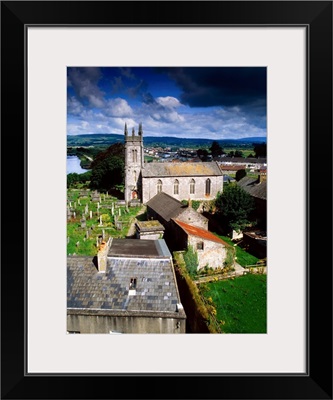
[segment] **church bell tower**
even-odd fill
[[[125,122],[124,134],[125,138],[125,200],[126,204],[135,199],[142,200],[141,170],[142,170],[144,161],[143,142],[143,136],[142,123],[139,124],[138,135],[135,134],[135,129],[133,128],[131,134],[128,134],[127,125]]]

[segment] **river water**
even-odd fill
[[[89,170],[81,168],[80,163],[80,159],[76,156],[67,156],[67,174],[72,173],[76,173],[81,174],[86,172]]]

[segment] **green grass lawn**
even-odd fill
[[[205,298],[210,300],[216,309],[216,319],[220,324],[221,328],[224,333],[267,333],[267,300],[266,275],[248,274],[240,277],[207,283],[198,286],[201,293]]]
[[[235,246],[236,250],[237,263],[244,267],[248,265],[254,265],[260,260],[256,257],[250,254],[244,250],[239,246]],[[234,244],[230,238],[226,236],[219,235],[215,233],[214,234],[232,246],[234,246]]]

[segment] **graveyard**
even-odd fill
[[[123,238],[128,237],[130,228],[136,217],[143,208],[139,203],[135,206],[131,207],[126,207],[125,202],[114,197],[107,193],[100,193],[86,189],[67,189],[67,255],[81,255],[92,256],[96,255],[97,249],[103,240],[107,241],[109,237],[118,238]]]

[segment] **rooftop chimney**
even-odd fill
[[[104,272],[106,271],[107,263],[107,257],[110,246],[111,246],[112,238],[109,238],[108,242],[102,241],[98,249],[97,255],[98,271],[100,272]]]

